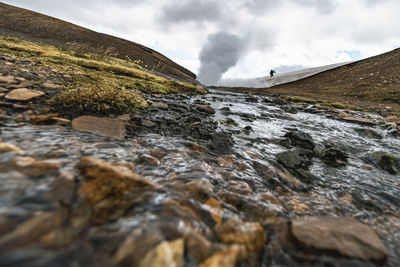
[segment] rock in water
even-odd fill
[[[73,129],[92,133],[100,135],[107,137],[121,140],[125,137],[126,133],[126,127],[125,129],[126,122],[120,119],[108,118],[99,117],[91,116],[82,116],[77,118],[72,121],[72,125]]]
[[[27,101],[34,98],[39,97],[45,94],[44,92],[36,90],[32,90],[25,88],[19,88],[21,89],[17,89],[13,90],[6,95],[5,98],[11,100],[23,101]]]
[[[313,150],[315,146],[313,139],[310,135],[304,132],[300,131],[295,131],[293,132],[289,132],[284,135],[284,137],[286,137],[290,139],[292,144],[296,146],[303,147],[301,148],[309,149]]]
[[[350,217],[338,217],[340,218],[325,216],[327,217],[311,217],[299,218],[292,222],[292,232],[296,239],[307,247],[312,247],[318,249],[336,251],[343,255],[355,258],[359,258],[365,260],[382,260],[388,255],[388,251],[375,232],[365,225]]]
[[[322,153],[321,157],[324,162],[329,165],[334,167],[338,167],[343,166],[346,164],[348,156],[347,155],[347,154],[335,148],[329,148],[325,150]]]
[[[166,266],[175,267],[182,267],[183,265],[184,247],[184,243],[183,239],[179,239],[169,242],[165,241],[160,244],[154,249],[148,252],[139,264],[140,267],[146,267],[150,266],[157,267],[162,267]]]

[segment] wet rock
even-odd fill
[[[215,112],[215,109],[207,105],[195,105],[195,109],[201,112],[204,112],[208,114],[215,114],[216,110]]]
[[[212,256],[202,263],[201,262],[200,267],[233,267],[237,266],[237,262],[238,262],[245,258],[246,250],[244,246],[242,245],[230,245],[225,249],[221,251],[216,253]]]
[[[253,96],[247,96],[249,97],[245,98],[245,101],[248,102],[254,103],[258,103],[258,101],[259,101],[257,97]]]
[[[14,76],[0,76],[0,83],[7,83],[7,84],[15,82],[16,80]]]
[[[165,241],[160,244],[155,248],[147,253],[145,257],[141,260],[138,266],[141,267],[146,267],[150,266],[157,267],[163,267],[167,266],[176,267],[182,267],[184,258],[183,259],[184,253],[184,239],[178,239],[170,242]]]
[[[168,108],[168,104],[160,102],[152,102],[151,107],[152,108],[160,109],[164,110],[167,110]]]
[[[156,123],[150,120],[142,120],[141,123],[142,126],[147,127],[149,128],[154,127],[157,125]]]
[[[243,132],[248,135],[253,131],[253,130],[251,126],[246,126],[243,128]]]
[[[239,181],[231,181],[228,186],[227,189],[227,191],[243,195],[249,195],[253,193],[253,191],[249,185],[245,182]]]
[[[289,132],[284,135],[284,137],[286,137],[290,139],[292,145],[301,147],[307,149],[313,150],[315,146],[313,139],[310,135],[304,132],[300,131],[295,131],[293,132]]]
[[[41,242],[42,237],[56,229],[65,219],[63,214],[54,212],[48,212],[46,213],[38,213],[36,216],[17,226],[15,230],[5,235],[0,238],[0,250],[5,251],[9,250],[13,248],[31,244],[36,244]]]
[[[0,154],[3,153],[9,152],[13,152],[18,154],[22,154],[25,152],[18,147],[12,144],[1,142],[0,143]]]
[[[185,190],[193,196],[197,196],[199,198],[206,198],[210,196],[213,192],[214,191],[214,187],[210,181],[206,179],[197,179],[186,184],[185,186]]]
[[[153,166],[158,166],[160,165],[160,161],[155,157],[152,156],[148,154],[143,154],[139,156],[137,163],[142,163]]]
[[[399,159],[393,155],[388,153],[383,153],[385,154],[379,154],[377,160],[378,158],[378,163],[381,168],[386,171],[392,174],[398,174],[396,173],[400,172],[400,159]]]
[[[328,165],[335,167],[337,167],[344,166],[347,162],[348,157],[347,154],[335,148],[328,148],[323,151],[321,155],[321,159]]]
[[[0,172],[13,171],[18,171],[24,174],[29,177],[33,178],[37,178],[58,171],[61,165],[58,161],[52,160],[42,160],[44,161],[37,160],[31,157],[18,157],[0,165]]]
[[[207,258],[215,251],[214,245],[203,236],[199,234],[193,233],[191,233],[185,236],[186,252],[188,254],[188,258],[192,261],[199,263],[204,261]]]
[[[370,125],[370,126],[375,124],[376,123],[372,120],[367,118],[361,118],[346,116],[347,117],[339,118],[343,121],[349,122],[351,123],[355,123],[363,125]]]
[[[391,174],[396,174],[400,172],[400,159],[395,156],[392,154],[384,152],[377,152],[370,154],[366,155],[363,159],[368,163],[371,163],[377,167],[382,169],[390,173]]]
[[[382,260],[388,255],[388,251],[374,231],[367,226],[350,217],[306,217],[293,220],[291,230],[296,239],[305,246],[317,249],[335,251],[343,255],[350,257],[359,258],[365,260]]]
[[[236,243],[241,244],[246,246],[249,251],[258,251],[263,245],[266,242],[267,238],[263,228],[261,225],[255,222],[246,222],[236,219],[231,219],[226,222],[220,225],[215,225],[215,230],[220,240],[225,243]]]
[[[210,207],[209,210],[211,216],[215,221],[217,224],[221,224],[223,216],[223,212],[221,203],[216,199],[214,198],[210,198],[204,203]]]
[[[394,116],[390,116],[388,117],[387,117],[383,120],[387,123],[393,123],[399,125],[400,125],[400,117]]]
[[[27,101],[31,99],[39,97],[45,94],[46,93],[37,90],[33,90],[25,88],[19,88],[21,89],[17,89],[13,90],[6,95],[5,98],[11,100],[23,101]]]
[[[366,137],[376,139],[381,139],[383,138],[382,135],[375,131],[371,129],[361,128],[354,128],[355,131],[360,135],[364,137]]]
[[[228,133],[222,132],[218,132],[211,134],[211,144],[209,144],[209,147],[212,152],[219,154],[227,154],[231,152],[232,150],[233,142],[230,135]]]
[[[286,151],[278,154],[276,156],[277,161],[287,168],[294,169],[302,167],[303,163],[303,160],[301,156],[297,153],[293,151]]]
[[[240,113],[236,114],[236,115],[240,116],[243,120],[251,122],[255,121],[257,119],[256,115],[248,113]]]
[[[100,135],[107,137],[121,140],[125,137],[126,133],[126,122],[119,119],[109,118],[90,116],[82,116],[77,118],[72,121],[72,125],[73,129],[81,131],[88,132]]]
[[[78,192],[80,198],[86,202],[89,206],[93,206],[101,201],[105,199],[111,199],[117,204],[126,194],[135,189],[144,190],[157,187],[155,184],[132,172],[128,167],[119,165],[112,165],[109,163],[99,159],[88,156],[82,158],[79,162],[77,167],[81,172],[83,176],[83,180]]]

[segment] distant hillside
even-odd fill
[[[118,54],[118,57],[125,59],[127,56],[134,60],[139,59],[143,61],[143,66],[147,66],[148,69],[153,70],[173,78],[183,81],[194,83],[196,76],[195,74],[181,66],[159,53],[142,45],[119,38],[93,31],[61,20],[34,12],[2,3],[0,3],[0,35],[11,35],[26,39],[33,41],[54,45],[64,45],[70,42],[74,42],[82,44],[87,44],[94,47],[114,48]]]
[[[376,56],[352,63],[299,80],[288,83],[275,86],[270,88],[262,89],[264,91],[274,93],[280,93],[292,95],[310,96],[316,98],[329,99],[333,100],[342,98],[362,100],[376,102],[382,102],[400,104],[400,48],[392,51]]]
[[[270,87],[281,84],[287,83],[308,77],[316,74],[325,71],[339,67],[351,63],[349,62],[343,62],[341,63],[331,64],[329,65],[310,68],[293,71],[275,74],[274,77],[266,76],[257,78],[241,79],[224,79],[219,82],[217,86],[226,87],[242,87],[263,88]]]

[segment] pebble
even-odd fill
[[[15,89],[8,93],[5,97],[5,98],[10,100],[25,101],[31,100],[31,99],[39,97],[45,94],[46,93],[36,90],[32,90],[25,88],[21,88],[19,89]]]

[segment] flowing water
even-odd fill
[[[26,151],[26,155],[39,160],[51,159],[61,163],[60,177],[77,177],[76,163],[83,156],[88,155],[106,160],[135,162],[135,172],[165,188],[159,192],[153,192],[118,219],[105,225],[95,226],[83,238],[91,245],[75,245],[81,252],[68,248],[65,257],[75,257],[80,265],[88,259],[94,241],[107,254],[113,254],[119,245],[115,245],[126,235],[140,228],[151,228],[153,232],[161,232],[165,238],[170,240],[189,232],[201,233],[211,240],[215,239],[210,231],[210,218],[199,218],[193,215],[186,217],[179,212],[171,201],[182,203],[183,199],[199,214],[206,214],[209,208],[201,200],[213,197],[221,200],[224,218],[239,218],[256,221],[263,221],[258,217],[270,214],[290,220],[298,216],[317,215],[352,216],[368,225],[377,232],[389,250],[390,255],[388,265],[395,266],[400,263],[400,176],[382,170],[367,160],[368,156],[376,152],[385,152],[400,156],[400,139],[380,126],[369,126],[340,121],[319,113],[310,113],[316,109],[304,107],[295,112],[287,112],[287,105],[277,105],[267,97],[254,96],[249,100],[250,95],[212,91],[208,95],[194,97],[190,100],[209,103],[217,111],[213,118],[218,124],[218,130],[232,133],[234,144],[231,155],[218,156],[191,148],[187,137],[165,136],[157,134],[147,134],[118,141],[75,131],[67,127],[48,125],[26,125],[10,124],[2,127],[2,141],[14,144]],[[279,144],[285,133],[298,130],[310,134],[316,145],[331,145],[348,154],[348,163],[341,167],[328,166],[317,157],[313,158],[309,170],[317,178],[310,184],[304,184],[300,189],[292,188],[274,176],[279,169],[275,154],[289,150]],[[0,211],[6,217],[20,222],[38,212],[56,209],[58,202],[52,203],[47,193],[54,190],[54,176],[38,179],[29,179],[16,172],[0,173]],[[192,197],[186,186],[201,181],[201,196]],[[16,156],[5,153],[0,162],[4,163]],[[107,243],[115,248],[109,251],[104,248]],[[105,264],[111,260],[105,256],[101,256]],[[191,266],[191,260],[186,259],[186,265]],[[371,119],[380,119],[371,115]],[[165,209],[172,206],[176,208]]]

